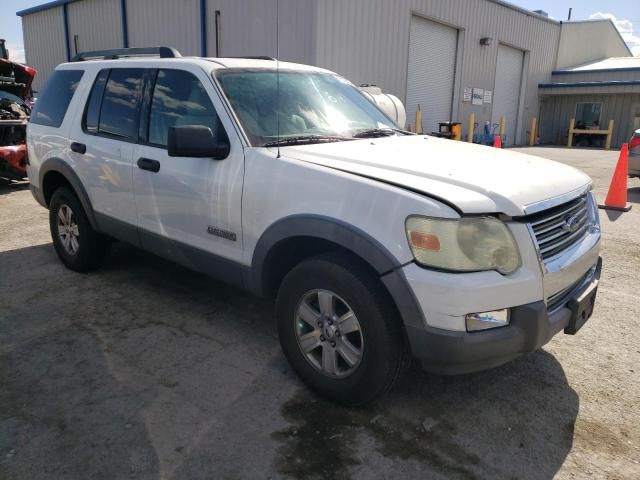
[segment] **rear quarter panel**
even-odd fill
[[[85,71],[67,109],[63,122],[59,127],[54,127],[31,123],[28,124],[26,140],[29,159],[29,164],[27,171],[30,183],[37,188],[41,188],[40,167],[47,160],[51,158],[58,158],[71,165],[73,162],[69,148],[70,143],[69,136],[77,112],[81,107],[82,99],[91,85],[93,78],[90,72]],[[74,66],[69,69],[86,70],[79,66]]]

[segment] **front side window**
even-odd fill
[[[121,138],[133,140],[137,139],[140,102],[141,101],[144,82],[144,69],[112,69],[105,87],[99,115],[98,133]]]
[[[277,139],[294,139],[306,138],[320,141],[324,139],[345,140],[361,137],[372,132],[393,134],[398,129],[396,125],[347,81],[335,75],[322,73],[286,71],[264,70],[224,70],[215,74],[253,146],[267,146]]]
[[[600,129],[600,125],[601,103],[594,102],[594,103],[581,102],[576,104],[576,123],[575,128],[580,129]]]
[[[191,73],[179,70],[161,69],[158,73],[153,93],[149,118],[148,143],[163,147],[167,147],[168,129],[172,126],[200,125],[209,127],[217,140],[226,139],[226,134],[209,96],[200,81]]]
[[[84,72],[83,70],[56,70],[51,74],[39,96],[30,119],[31,123],[58,128],[62,123],[69,105]]]

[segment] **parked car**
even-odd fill
[[[32,96],[31,85],[36,74],[36,70],[21,64],[10,61],[4,45],[4,41],[0,39],[0,169],[0,178],[12,180],[26,178],[27,152],[25,138],[27,124],[31,110],[30,101]]]
[[[118,239],[261,295],[274,297],[280,344],[293,369],[308,386],[331,400],[354,405],[366,403],[390,389],[413,354],[430,371],[454,375],[493,367],[539,348],[560,331],[573,335],[592,314],[601,266],[599,220],[590,178],[571,167],[519,153],[403,132],[346,79],[321,68],[263,59],[181,57],[172,49],[94,52],[57,67],[39,96],[28,128],[29,176],[34,197],[48,209],[53,245],[65,266],[84,273],[101,264],[111,239]],[[160,54],[160,58],[132,57],[141,52]]]
[[[633,134],[629,142],[629,164],[628,162],[629,176],[632,177],[640,177],[640,129],[637,129]]]

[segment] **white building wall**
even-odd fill
[[[23,32],[26,60],[26,64],[36,69],[38,73],[34,79],[32,87],[37,91],[41,89],[46,79],[58,64],[66,61],[66,49],[64,35],[63,8],[58,7],[34,13],[23,17]]]
[[[463,88],[468,87],[494,90],[498,43],[508,44],[525,52],[524,91],[517,136],[522,142],[532,116],[538,116],[538,103],[537,84],[549,81],[555,63],[560,31],[559,23],[507,7],[497,1],[481,0],[348,0],[318,0],[318,24],[316,30],[317,54],[316,63],[344,75],[355,83],[375,84],[404,100],[406,95],[409,32],[411,15],[415,14],[459,29],[458,61],[454,91],[453,119],[463,123],[463,131],[467,130],[469,113],[474,112],[479,125],[477,133],[481,133],[483,121],[491,120],[492,104],[472,106],[470,102],[463,102]],[[480,46],[479,41],[484,37],[494,38],[492,46]],[[408,112],[408,123],[413,124],[412,117],[415,112]]]
[[[631,53],[615,27],[610,20],[598,20],[594,21],[587,21],[563,23],[561,27],[561,32],[558,50],[558,56],[555,68],[560,69],[575,66],[610,57],[620,57],[631,56]]]
[[[114,48],[120,48],[124,46],[121,22],[121,7],[120,0],[84,0],[76,2],[67,5],[69,43],[72,57],[78,52]]]
[[[129,47],[167,46],[175,47],[183,55],[201,55],[199,0],[127,0],[126,4],[127,12]]]
[[[207,56],[216,56],[216,29],[215,20],[216,10],[220,11],[219,51],[221,56],[259,56],[263,55],[275,57],[277,52],[276,31],[276,0],[207,0]],[[279,21],[280,55],[281,60],[303,63],[312,63],[314,58],[315,0],[279,0]]]

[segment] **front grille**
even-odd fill
[[[587,196],[583,195],[569,202],[533,215],[528,219],[535,237],[540,254],[544,261],[561,253],[582,239],[587,233],[590,227]]]

